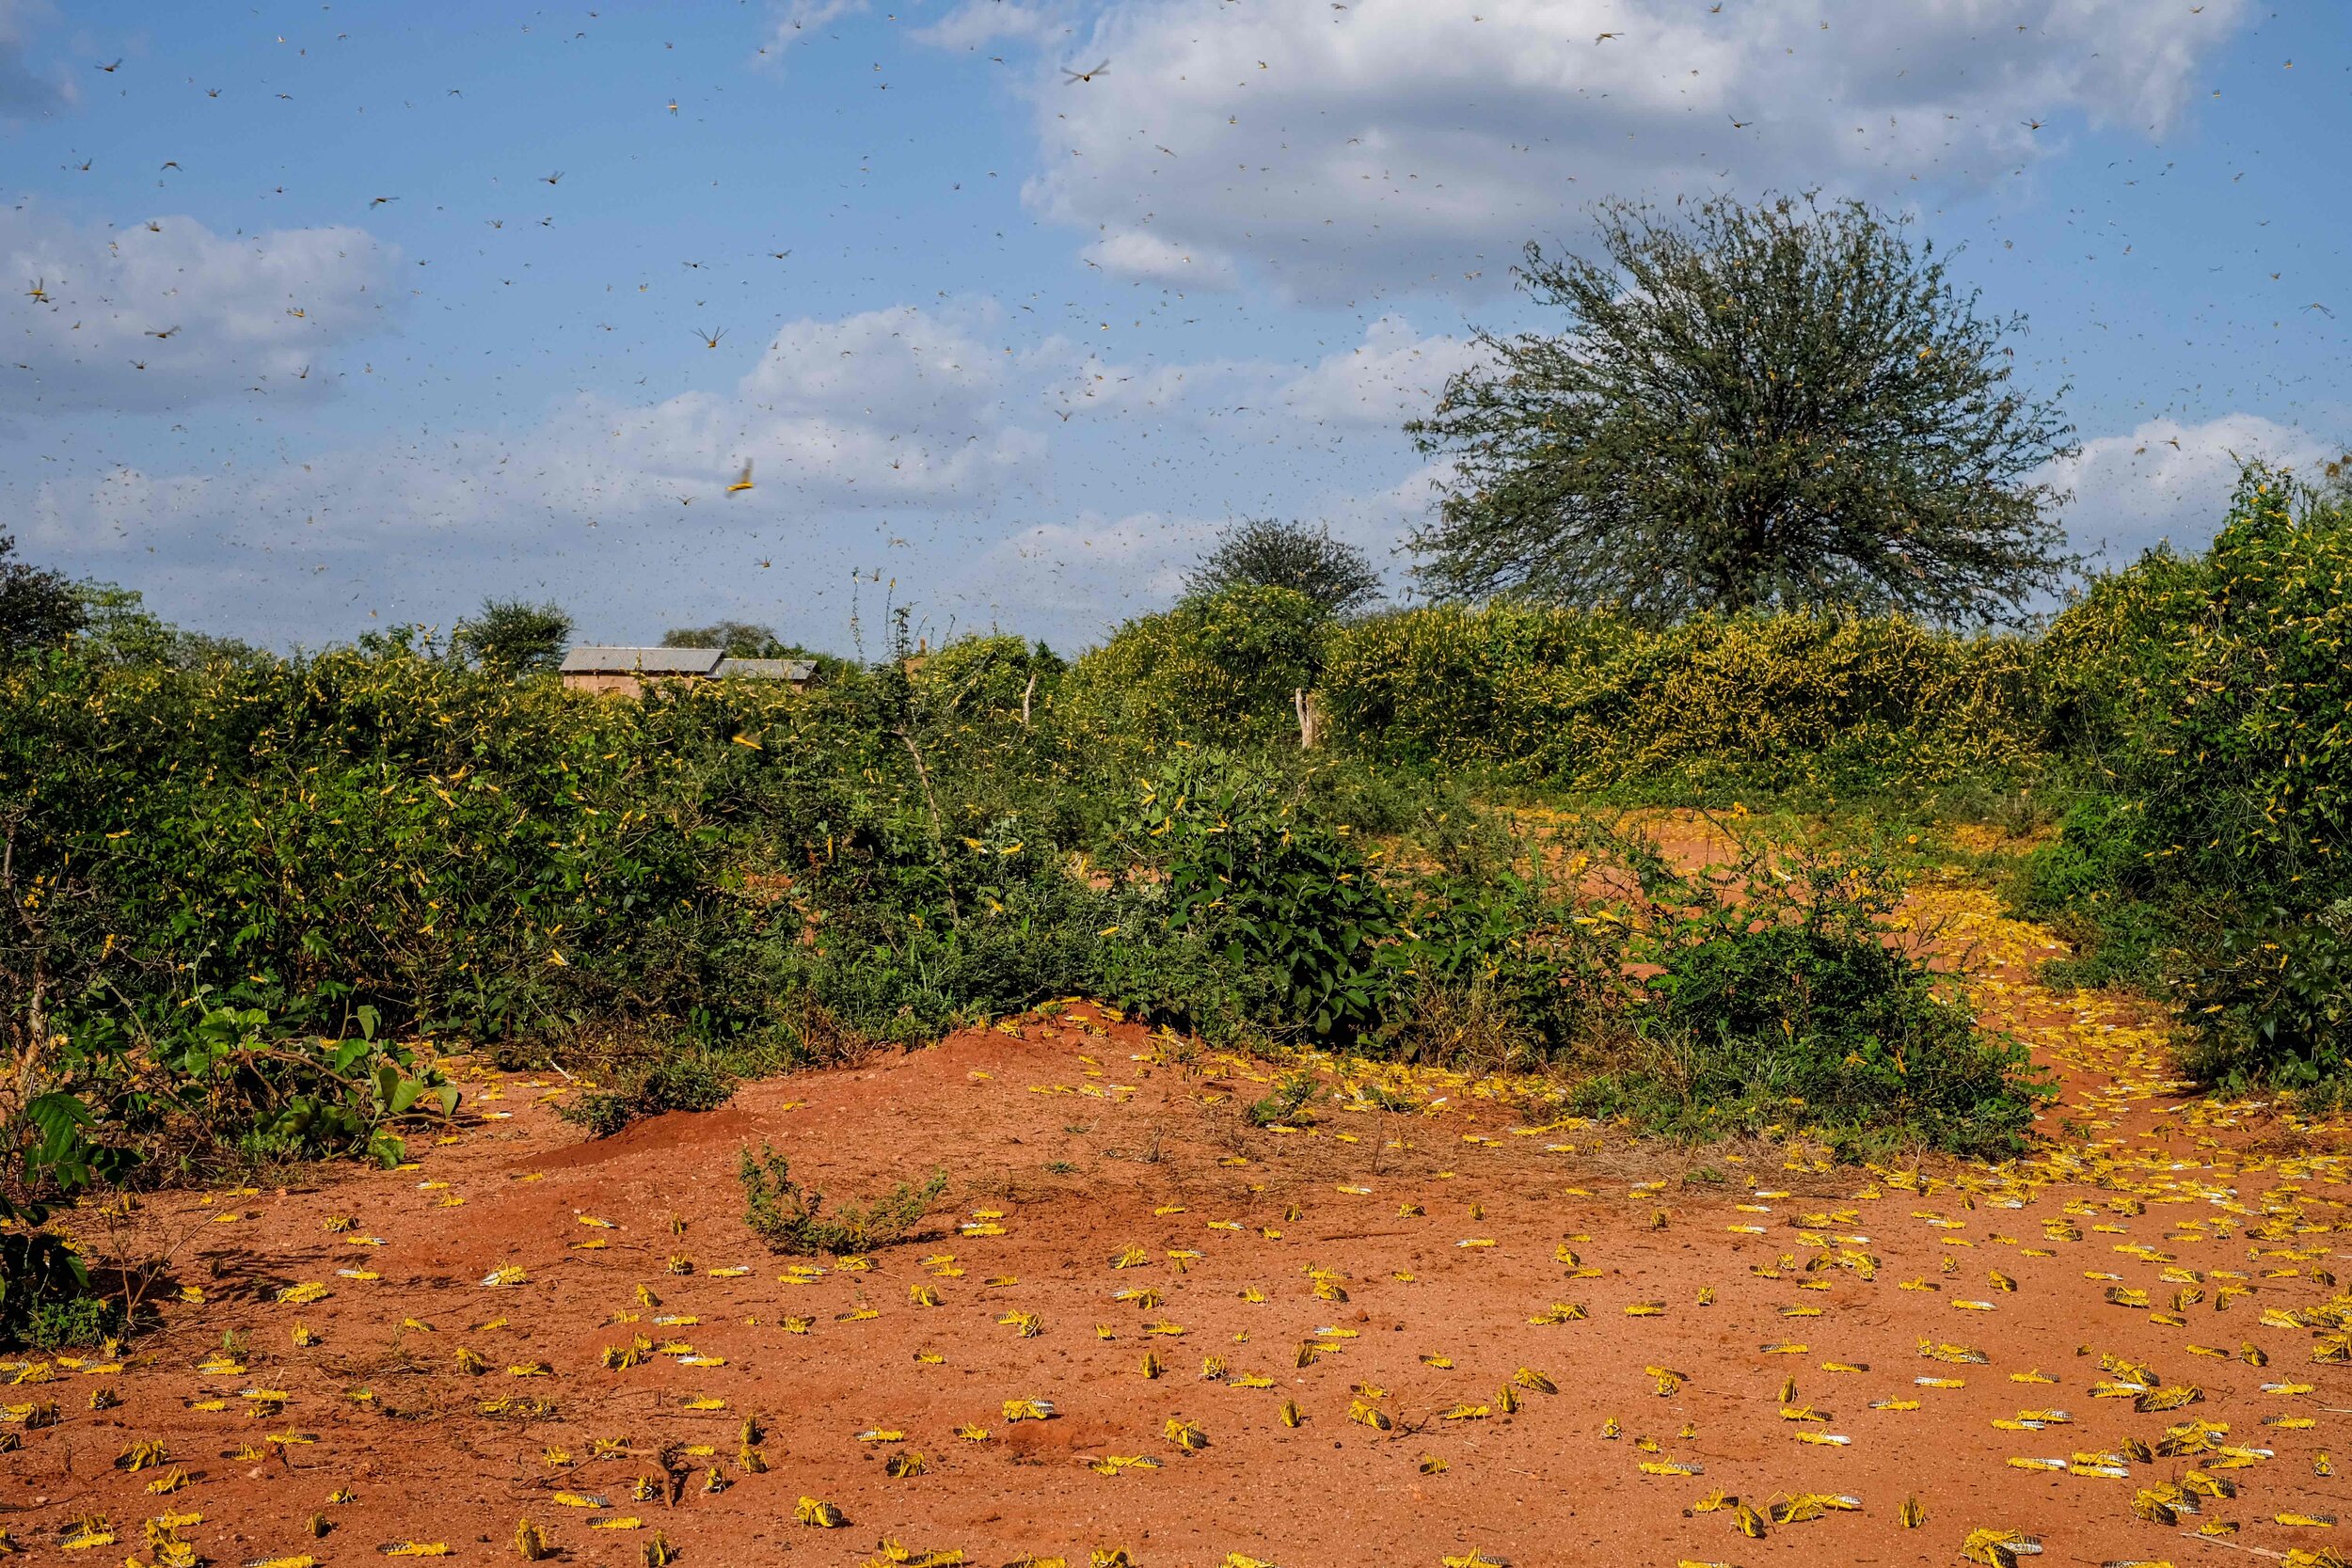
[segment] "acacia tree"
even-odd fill
[[[574,625],[571,616],[554,602],[535,604],[521,600],[486,599],[475,616],[457,624],[453,640],[455,648],[491,670],[515,674],[552,672],[560,665]]]
[[[1516,276],[1526,293],[1568,316],[1561,332],[1477,336],[1485,362],[1451,377],[1432,416],[1406,425],[1422,452],[1454,459],[1435,520],[1413,536],[1422,578],[1443,598],[1511,594],[1667,621],[1703,610],[1806,609],[1903,613],[1949,624],[2014,621],[2034,592],[2054,586],[2073,564],[2050,510],[2066,499],[2035,477],[2050,460],[2077,451],[2055,400],[2038,400],[2012,384],[2013,338],[2023,317],[1980,317],[1929,241],[1915,247],[1904,224],[1855,200],[1824,206],[1809,197],[1750,205],[1718,197],[1678,217],[1626,201],[1599,207],[1599,257],[1552,256],[1532,243]]]
[[[1218,531],[1215,546],[1200,558],[1184,580],[1187,598],[1203,598],[1243,587],[1282,588],[1305,596],[1327,615],[1344,615],[1380,601],[1383,582],[1370,557],[1360,547],[1332,537],[1327,525],[1255,517],[1229,524]]]
[[[670,628],[660,641],[663,647],[698,648],[717,647],[729,657],[742,658],[774,658],[803,657],[792,645],[785,643],[771,627],[727,618],[708,626]]]

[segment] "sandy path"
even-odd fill
[[[1486,1556],[1549,1563],[1948,1562],[1978,1526],[2038,1535],[2052,1564],[2352,1549],[2352,1528],[2275,1522],[2352,1505],[2352,1367],[2312,1360],[2352,1252],[2345,1133],[2171,1098],[2152,1015],[2120,1001],[2044,991],[2026,976],[2047,938],[1966,892],[1926,892],[1917,905],[1979,947],[1979,1004],[2065,1078],[2035,1158],[1923,1176],[1711,1159],[1724,1183],[1644,1185],[1598,1130],[1552,1122],[1532,1086],[1390,1075],[1422,1104],[1406,1115],[1325,1096],[1303,1132],[1254,1131],[1238,1115],[1267,1070],[1232,1058],[1184,1064],[1144,1031],[1081,1007],[853,1067],[751,1085],[723,1112],[667,1117],[584,1146],[526,1077],[479,1074],[464,1130],[398,1172],[354,1174],[308,1190],[157,1197],[140,1218],[201,1291],[120,1366],[34,1360],[7,1398],[57,1412],[0,1459],[10,1538],[47,1557],[80,1516],[104,1516],[118,1541],[67,1557],[152,1561],[142,1523],[164,1513],[207,1560],[361,1562],[399,1540],[442,1544],[465,1560],[511,1560],[526,1515],[575,1563],[640,1562],[656,1529],[691,1564],[867,1562],[890,1543],[988,1564],[1124,1550],[1137,1568],[1211,1568],[1236,1554],[1286,1567]],[[743,1227],[735,1150],[769,1138],[800,1175],[850,1195],[943,1165],[956,1181],[934,1231],[869,1260],[795,1275]],[[1859,1502],[1746,1538],[1729,1509],[1691,1512],[1718,1491],[1758,1506],[1813,1492]],[[2135,1496],[2201,1466],[2236,1490],[2168,1526],[2135,1516]],[[2170,1414],[2100,1394],[2103,1354],[2201,1397]],[[2192,1457],[2133,1457],[2186,1421],[2227,1424]],[[686,1483],[677,1503],[632,1498],[666,1445]],[[112,1467],[137,1440],[169,1450],[160,1469]],[[795,1523],[802,1497],[834,1504],[845,1528]],[[658,1348],[637,1366],[603,1365],[640,1335]],[[1006,1418],[1016,1400],[1051,1401],[1052,1420]],[[739,1454],[746,1418],[761,1427],[756,1472]],[[1189,1452],[1165,1434],[1180,1419],[1209,1439]],[[298,1307],[273,1298],[305,1281],[329,1293]]]

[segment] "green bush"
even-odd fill
[[[2013,1154],[2047,1090],[2031,1073],[2023,1045],[1982,1033],[1957,986],[1890,938],[1884,922],[1900,903],[1900,880],[1874,855],[1800,850],[1751,856],[1735,876],[1681,876],[1652,857],[1636,857],[1648,917],[1628,950],[1634,962],[1656,969],[1630,1013],[1639,1044],[1628,1068],[1592,1079],[1579,1090],[1580,1105],[1678,1135],[1709,1137],[1782,1127],[1813,1130],[1851,1154],[1909,1142],[1963,1154]]]
[[[934,1170],[920,1186],[900,1182],[871,1203],[839,1205],[830,1216],[822,1212],[826,1195],[815,1189],[804,1190],[791,1180],[787,1160],[765,1143],[756,1158],[747,1147],[739,1152],[739,1176],[747,1195],[746,1223],[774,1251],[792,1254],[861,1254],[899,1242],[912,1232],[946,1190],[949,1180],[946,1170]]]
[[[1278,774],[1218,752],[1187,754],[1166,766],[1156,783],[1144,786],[1139,839],[1165,856],[1169,927],[1198,930],[1221,948],[1230,968],[1261,978],[1272,1020],[1304,1029],[1317,1039],[1349,1042],[1376,1025],[1388,998],[1381,949],[1400,934],[1394,902],[1375,868],[1342,828],[1301,814]]]
[[[46,1297],[36,1304],[24,1329],[24,1342],[35,1349],[48,1351],[100,1347],[108,1339],[120,1334],[125,1326],[120,1307],[111,1300],[91,1294],[62,1294]]]
[[[2177,999],[2195,1034],[2183,1064],[2195,1077],[2234,1093],[2261,1084],[2294,1092],[2316,1108],[2336,1106],[2352,1095],[2352,898],[2344,898],[2314,917],[2297,917],[2280,909],[2241,917],[2184,963],[2177,979]]]
[[[1180,741],[1241,750],[1298,739],[1295,691],[1317,689],[1333,622],[1313,600],[1285,588],[1240,587],[1184,602],[1167,612],[1128,622],[1104,645],[1077,660],[1062,688],[1066,718],[1074,732],[1120,757],[1156,753]]]
[[[1316,1090],[1317,1081],[1311,1073],[1301,1072],[1289,1075],[1279,1083],[1270,1093],[1245,1107],[1244,1117],[1251,1126],[1263,1127],[1286,1123],[1305,1107]]]
[[[2058,911],[2090,901],[2132,895],[2149,887],[2146,813],[2139,801],[2100,791],[2074,802],[2059,819],[2058,837],[2030,854],[2021,865],[2018,895],[2027,908],[2041,911]]]
[[[1658,628],[1602,613],[1501,605],[1481,610],[1443,607],[1378,615],[1337,629],[1331,636],[1320,694],[1334,740],[1391,764],[1479,765],[1580,792],[1645,782],[1691,789],[1917,784],[2035,765],[2042,720],[2030,641],[2010,636],[1955,636],[1901,620],[1780,615],[1705,616]]]
[[[2054,626],[2047,657],[2054,697],[2071,724],[2070,741],[2093,760],[2105,780],[2142,816],[2140,885],[2196,880],[2312,911],[2331,901],[2330,890],[2345,880],[2345,826],[2352,818],[2352,662],[2344,654],[2352,626],[2352,516],[2257,467],[2242,482],[2228,521],[2204,556],[2188,562],[2160,552],[2101,582]]]
[[[77,1314],[103,1312],[85,1265],[59,1237],[38,1228],[49,1219],[49,1207],[0,1196],[0,1349],[24,1342],[43,1343],[56,1337],[61,1324],[78,1321]]]
[[[2352,626],[2352,517],[2340,496],[2315,495],[2256,465],[2243,477],[2227,523],[2202,556],[2187,560],[2161,550],[2100,581],[2054,626],[2043,653],[2053,719],[2066,746],[2083,759],[2102,792],[2069,815],[2060,837],[2026,868],[2026,895],[2041,908],[2072,910],[2084,923],[2096,959],[2111,948],[2165,970],[2197,1039],[2187,1065],[2231,1088],[2265,1082],[2315,1092],[2348,1070],[2337,1038],[2352,950],[2335,911],[2352,891],[2352,663],[2344,653]]]

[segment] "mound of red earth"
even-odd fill
[[[134,1560],[353,1563],[397,1547],[477,1561],[512,1558],[525,1519],[566,1562],[1105,1561],[1152,1568],[1510,1560],[1520,1564],[1997,1560],[2039,1544],[2053,1564],[2345,1550],[2352,1339],[2344,1132],[2174,1096],[2145,1009],[2033,988],[2024,967],[2040,934],[1963,907],[1993,956],[1978,997],[2065,1077],[2040,1148],[2016,1164],[1869,1171],[1763,1148],[1671,1155],[1556,1115],[1553,1089],[1327,1061],[1292,1126],[1258,1128],[1243,1113],[1278,1074],[1267,1064],[1200,1054],[1084,1004],[954,1036],[933,1047],[747,1086],[725,1110],[652,1119],[594,1143],[552,1115],[563,1082],[475,1070],[457,1131],[395,1172],[316,1172],[317,1186],[151,1197],[120,1233],[81,1215],[85,1246],[166,1253],[201,1300],[173,1300],[123,1356],[35,1356],[10,1366],[0,1488],[9,1540],[37,1553]],[[848,1199],[946,1169],[949,1196],[915,1237],[862,1258],[779,1259],[746,1227],[738,1151],[768,1143],[796,1179]]]

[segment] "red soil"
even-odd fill
[[[2346,1527],[2279,1525],[2280,1513],[2334,1513],[2352,1501],[2352,1367],[2312,1363],[2320,1332],[2283,1317],[2326,1304],[2351,1253],[2342,1133],[2168,1097],[2155,1029],[2122,1003],[2040,991],[2023,978],[2033,934],[1972,909],[1994,959],[1979,999],[2067,1075],[2034,1159],[1918,1178],[1704,1152],[1726,1181],[1634,1180],[1692,1163],[1548,1119],[1540,1086],[1387,1075],[1422,1104],[1406,1115],[1322,1096],[1307,1131],[1256,1131],[1240,1115],[1271,1069],[1224,1057],[1185,1065],[1168,1043],[1086,1006],[861,1064],[749,1085],[724,1111],[665,1117],[593,1144],[551,1114],[561,1081],[477,1073],[457,1132],[396,1173],[312,1173],[317,1187],[151,1198],[135,1223],[204,1299],[174,1303],[121,1365],[38,1361],[7,1401],[54,1403],[62,1418],[0,1458],[8,1534],[45,1555],[79,1516],[105,1515],[119,1543],[72,1557],[150,1559],[140,1521],[167,1512],[203,1516],[179,1529],[209,1560],[358,1562],[405,1539],[476,1562],[513,1558],[518,1519],[544,1526],[568,1562],[635,1563],[658,1528],[690,1564],[865,1561],[884,1539],[987,1564],[1123,1548],[1137,1568],[1209,1568],[1235,1553],[1291,1568],[1375,1560],[1426,1564],[1477,1551],[1520,1563],[1947,1562],[1977,1526],[2038,1535],[2052,1564],[2352,1545]],[[766,1140],[789,1156],[795,1177],[848,1197],[946,1167],[951,1205],[917,1239],[797,1283],[744,1226],[736,1150]],[[1861,1506],[1744,1539],[1727,1511],[1688,1512],[1719,1489],[1757,1506],[1804,1492],[1851,1496]],[[2201,1464],[2240,1489],[2170,1527],[2134,1517],[2135,1493]],[[2106,1352],[2203,1393],[2169,1415],[2093,1395]],[[2262,1459],[2124,1457],[2186,1420],[2218,1422]],[[676,1504],[630,1497],[668,1444],[691,1470]],[[638,1334],[724,1361],[691,1367],[674,1350],[609,1370],[602,1354]],[[2012,1467],[2077,1454],[2120,1456],[2127,1480]],[[796,1524],[801,1497],[835,1504],[844,1528]],[[112,1467],[139,1440],[169,1449],[162,1468]],[[1172,1418],[1197,1423],[1209,1446],[1185,1452],[1163,1435]],[[501,1397],[547,1402],[537,1419],[483,1414]],[[763,1426],[757,1474],[738,1459],[743,1420]],[[1007,1401],[1052,1401],[1053,1419],[1008,1421]],[[2072,1422],[2014,1431],[1994,1423],[2055,1407]],[[1521,1368],[1559,1389],[1498,1401]],[[2182,1538],[2215,1519],[2243,1524],[2225,1544]],[[1924,1357],[1922,1343],[1980,1351],[1977,1365]],[[310,1306],[273,1299],[304,1280],[331,1289]],[[198,1367],[236,1335],[241,1370]],[[2154,1310],[2109,1304],[2110,1284],[2144,1291]],[[888,1460],[917,1451],[923,1473],[893,1480]],[[164,1497],[149,1484],[178,1466],[189,1484]],[[487,1358],[482,1376],[456,1370],[460,1346]],[[1536,1325],[1555,1303],[1590,1315]],[[1098,1474],[1110,1455],[1158,1462]],[[1326,1062],[1326,1090],[1357,1080]]]

